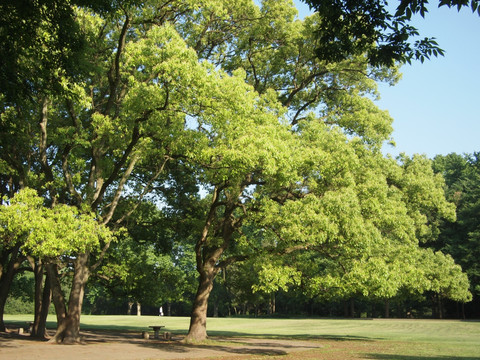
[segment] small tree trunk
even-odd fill
[[[390,301],[391,300],[387,299],[385,301],[385,318],[389,318],[390,316]]]
[[[438,307],[438,315],[439,319],[443,319],[444,315],[443,307],[443,303],[442,298],[440,295],[437,295]]]
[[[172,316],[171,313],[171,304],[169,301],[167,304],[167,316]]]
[[[136,315],[139,316],[141,316],[141,303],[137,301],[136,304],[137,311]]]
[[[131,315],[132,313],[132,307],[133,309],[134,302],[130,301],[128,303],[127,315]]]

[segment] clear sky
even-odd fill
[[[480,151],[480,17],[467,8],[460,10],[444,8],[437,9],[438,1],[431,1],[429,8],[429,12],[424,19],[418,15],[412,23],[419,31],[422,37],[435,37],[440,46],[446,53],[444,57],[433,58],[422,63],[418,61],[402,67],[403,78],[393,87],[384,84],[380,86],[381,99],[378,103],[379,107],[388,111],[393,118],[395,148],[386,145],[385,152],[394,155],[404,152],[409,155],[417,153],[426,155],[431,158],[438,154],[447,154],[453,152],[460,154]],[[301,17],[308,12],[308,6],[298,0],[294,0],[300,13]]]

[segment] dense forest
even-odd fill
[[[61,6],[54,1],[46,0],[25,12],[21,5],[0,8],[11,21],[0,35],[10,43],[8,61],[2,64],[0,155],[0,331],[4,331],[3,313],[34,312],[33,336],[44,337],[47,313],[54,312],[57,320],[56,342],[78,342],[81,314],[158,314],[161,306],[166,315],[189,315],[191,320],[187,341],[206,338],[206,316],[314,316],[471,318],[479,315],[479,154],[436,156],[433,160],[420,155],[392,157],[383,153],[383,145],[391,140],[393,118],[375,105],[378,82],[398,82],[400,62],[373,62],[368,50],[375,46],[374,38],[360,50],[335,59],[319,57],[322,12],[300,20],[291,1],[265,0],[259,5],[253,1],[70,1]]]

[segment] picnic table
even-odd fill
[[[154,335],[155,339],[159,339],[159,332],[161,329],[162,328],[166,326],[160,325],[155,325],[153,326],[148,326],[154,330]]]

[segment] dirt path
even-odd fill
[[[58,359],[73,360],[131,360],[164,359],[232,358],[248,355],[285,355],[293,352],[313,350],[321,347],[320,343],[307,341],[293,341],[270,339],[222,338],[214,338],[212,342],[206,345],[187,345],[180,342],[181,337],[173,337],[171,341],[152,339],[146,340],[141,338],[140,334],[83,331],[84,345],[57,345],[30,339],[29,335],[21,335],[10,333],[0,333],[0,359],[18,360],[23,359],[54,360]]]

